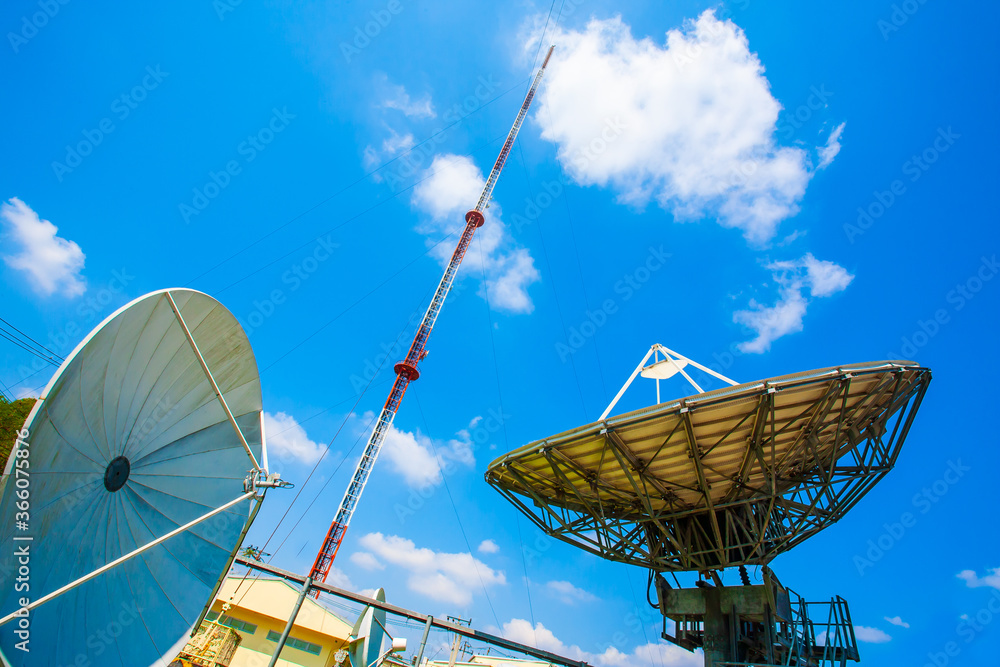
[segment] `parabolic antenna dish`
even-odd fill
[[[382,654],[382,646],[385,636],[386,614],[385,610],[369,606],[365,608],[357,620],[351,632],[352,642],[350,653],[350,665],[363,665],[367,667],[376,663]],[[385,602],[384,590],[380,588],[373,594],[373,599],[379,602]]]
[[[261,424],[261,391],[257,366],[248,339],[233,315],[214,299],[197,291],[174,289],[147,294],[114,313],[85,338],[57,371],[24,425],[30,433],[10,457],[0,498],[0,543],[6,545],[0,558],[0,618],[18,610],[23,596],[34,602],[215,510],[226,509],[38,606],[30,613],[29,653],[14,646],[25,637],[14,632],[24,626],[17,617],[0,628],[0,648],[9,665],[21,666],[94,664],[133,667],[169,662],[211,598],[255,513],[254,481],[243,487],[251,470],[259,474],[267,464]],[[27,488],[30,506],[24,524],[17,523],[16,493]],[[29,548],[26,575],[14,551],[20,546]],[[29,586],[15,588],[15,578]]]
[[[599,421],[527,445],[492,462],[485,479],[549,534],[613,561],[632,563],[660,571],[709,571],[742,564],[763,564],[838,520],[892,468],[930,380],[930,370],[906,361],[884,361],[798,373],[703,393]]]

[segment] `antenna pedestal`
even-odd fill
[[[705,667],[759,667],[785,665],[816,667],[844,665],[847,660],[860,661],[847,602],[837,596],[826,602],[807,602],[780,584],[770,571],[764,569],[764,584],[723,587],[700,582],[697,588],[670,588],[663,576],[656,576],[657,595],[663,619],[663,638],[690,651],[703,649]],[[667,631],[672,624],[673,634]]]

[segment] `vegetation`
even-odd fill
[[[35,398],[23,398],[10,402],[0,395],[0,472],[4,469],[8,457],[11,451],[17,436],[17,432],[21,429],[36,400]]]

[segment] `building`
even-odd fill
[[[282,579],[259,579],[236,577],[227,577],[206,619],[235,630],[241,640],[228,667],[266,667],[286,624],[300,591]],[[287,643],[277,664],[281,667],[331,667],[336,664],[335,655],[338,649],[346,648],[353,626],[307,596],[303,604]]]

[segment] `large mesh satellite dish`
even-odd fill
[[[701,393],[607,419],[607,414],[639,372],[659,379],[665,361],[644,367],[649,352],[600,420],[529,444],[492,462],[485,479],[549,534],[611,560],[641,565],[657,571],[707,571],[745,564],[763,564],[838,520],[892,468],[931,377],[930,370],[907,361],[884,361],[815,370]],[[662,346],[653,347],[667,357],[666,363],[696,385],[683,369],[687,362],[730,383],[736,383]]]
[[[281,483],[266,476],[266,449],[263,442],[261,392],[257,366],[248,339],[234,316],[212,297],[192,290],[170,289],[145,295],[112,314],[78,345],[49,383],[24,425],[31,434],[12,453],[4,477],[0,508],[0,543],[7,545],[0,558],[0,648],[9,665],[76,665],[81,655],[92,664],[139,667],[169,660],[212,598],[258,508],[263,488]],[[15,591],[15,545],[30,547],[30,592]],[[20,600],[31,599],[29,653],[17,649]],[[16,523],[16,494],[22,487],[31,492],[28,525]],[[20,472],[16,461],[28,460],[28,467]]]

